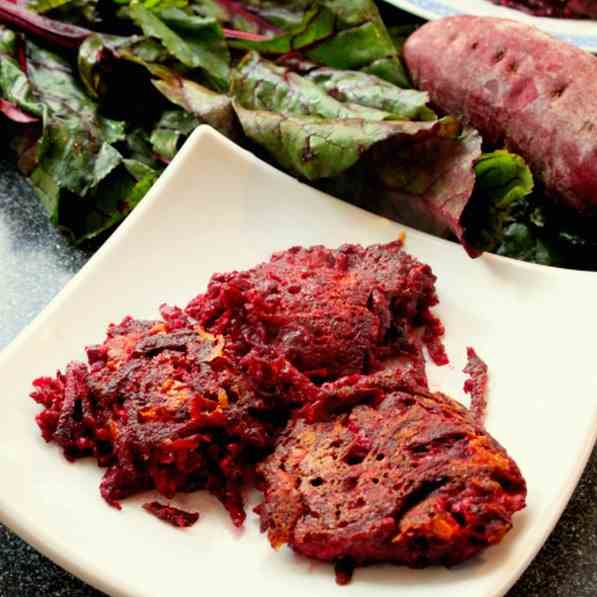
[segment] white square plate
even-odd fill
[[[537,17],[523,12],[494,4],[487,0],[385,0],[388,2],[404,10],[429,20],[437,19],[441,17],[466,14],[471,15],[500,17],[513,19],[533,25],[562,40],[591,52],[597,52],[597,20],[584,20]]]
[[[336,587],[331,567],[294,556],[287,548],[275,553],[259,533],[256,516],[250,512],[244,532],[235,531],[222,508],[204,492],[180,497],[174,503],[201,510],[200,522],[186,531],[176,530],[152,518],[138,506],[147,496],[125,501],[122,513],[107,506],[98,494],[101,471],[90,461],[67,464],[57,448],[44,444],[32,419],[39,408],[28,397],[32,378],[60,369],[71,359],[84,359],[83,346],[102,340],[107,323],[130,313],[140,317],[154,317],[161,302],[183,304],[204,289],[211,273],[250,266],[291,245],[386,242],[397,237],[402,227],[314,191],[262,162],[205,126],[196,130],[143,202],[44,312],[0,356],[3,408],[0,420],[0,520],[62,566],[109,594],[147,597],[208,594],[277,596],[386,595],[397,597],[495,597],[504,594],[532,559],[557,521],[579,477],[597,435],[597,371],[594,364],[596,274],[545,268],[487,255],[472,261],[459,246],[408,229],[407,250],[431,265],[438,276],[439,313],[447,327],[447,346],[453,365],[432,371],[432,383],[460,398],[466,345],[473,345],[490,366],[491,377],[488,428],[518,462],[529,484],[528,509],[515,517],[515,527],[502,544],[472,562],[451,570],[436,568],[418,571],[384,565],[360,570],[347,588]]]

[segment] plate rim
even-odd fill
[[[154,198],[159,196],[199,143],[207,142],[216,143],[237,155],[238,159],[254,161],[270,170],[272,174],[284,177],[297,184],[302,184],[270,165],[263,162],[251,153],[237,145],[207,125],[201,125],[191,135],[172,162],[160,177],[145,199],[136,207],[128,218],[52,300],[18,335],[7,347],[0,351],[0,367],[43,325],[78,286],[85,283],[87,277],[113,248],[118,245],[147,210],[152,209]],[[66,570],[93,586],[111,595],[136,596],[142,597],[142,593],[132,586],[121,587],[116,585],[116,579],[102,575],[101,571],[85,563],[84,558],[72,559],[60,552],[58,546],[46,538],[46,531],[41,532],[23,518],[16,517],[0,491],[0,521],[40,552]],[[597,409],[593,412],[592,433],[586,434],[576,465],[569,473],[556,498],[545,506],[544,517],[549,520],[543,532],[523,561],[517,564],[515,571],[497,591],[485,597],[502,597],[514,585],[537,555],[559,520],[571,497],[585,468],[597,438]],[[486,259],[502,262],[506,260],[510,267],[524,269],[531,268],[544,270],[543,274],[554,274],[595,279],[597,273],[563,269],[527,263],[495,255],[487,255]],[[422,235],[441,246],[445,243],[454,244],[434,236],[404,227],[408,234]]]
[[[597,53],[597,20],[594,21],[595,33],[590,35],[582,34],[576,34],[568,30],[580,26],[584,26],[591,21],[575,19],[560,19],[534,16],[506,7],[495,5],[487,0],[481,0],[491,7],[493,11],[503,18],[508,18],[534,25],[552,36],[592,53]],[[459,7],[456,0],[385,0],[386,2],[410,13],[428,20],[434,20],[445,17],[468,14],[472,13]]]

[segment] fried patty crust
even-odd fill
[[[320,246],[308,248],[295,247],[273,255],[271,260],[246,271],[213,275],[205,294],[197,297],[186,308],[187,312],[211,333],[226,335],[240,353],[266,347],[286,359],[304,375],[318,381],[329,381],[342,376],[379,370],[386,359],[412,349],[413,333],[418,330],[439,362],[446,360],[439,340],[443,334],[443,327],[430,310],[438,301],[435,289],[435,278],[429,266],[421,263],[403,250],[401,241],[365,247],[358,245],[345,245],[335,250]]]
[[[517,466],[500,445],[476,423],[471,413],[458,403],[444,395],[420,390],[405,391],[403,384],[397,383],[395,389],[386,375],[381,381],[365,377],[329,385],[328,393],[358,393],[362,402],[349,412],[328,416],[327,420],[310,422],[305,417],[293,420],[279,439],[276,449],[260,466],[264,500],[257,510],[273,547],[286,543],[297,552],[319,560],[352,562],[357,566],[381,561],[417,567],[433,564],[454,565],[499,542],[512,525],[512,515],[525,506],[526,485]]]

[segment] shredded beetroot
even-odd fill
[[[449,359],[442,340],[445,330],[442,322],[428,310],[424,314],[425,327],[422,340],[427,348],[430,357],[436,366],[443,366],[449,364]]]
[[[336,562],[334,567],[335,571],[335,575],[336,583],[341,586],[345,586],[351,582],[354,572],[354,563],[349,560],[340,559]]]
[[[162,504],[156,500],[142,505],[145,510],[161,520],[173,526],[181,528],[186,528],[195,524],[199,518],[199,513],[182,510],[175,507]]]
[[[486,364],[476,353],[472,347],[467,347],[467,364],[462,371],[470,377],[464,383],[464,391],[470,395],[471,399],[470,409],[476,422],[480,425],[484,424],[486,414],[487,400],[486,396],[488,380],[488,368]]]

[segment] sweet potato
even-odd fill
[[[571,18],[593,18],[597,17],[597,3],[593,0],[491,0],[496,4],[524,11],[537,16]]]
[[[597,3],[594,2],[594,0],[569,0],[566,7],[574,16],[583,16],[593,18],[597,18]]]
[[[547,192],[569,207],[584,212],[597,207],[597,59],[584,51],[557,40],[528,25],[508,20],[484,17],[460,16],[446,18],[426,24],[409,38],[404,49],[404,56],[413,78],[418,87],[429,92],[432,102],[447,112],[461,114],[482,133],[486,142],[496,146],[504,145],[525,158],[536,176],[544,182]]]

